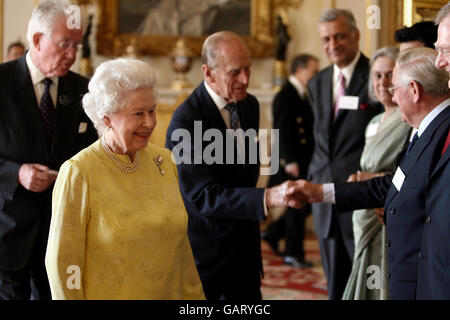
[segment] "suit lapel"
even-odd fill
[[[207,119],[210,123],[207,127],[216,128],[224,132],[227,128],[222,116],[218,108],[208,93],[205,87],[204,82],[202,82],[201,88],[200,92],[199,97],[203,102],[199,104],[200,109],[203,116],[203,119]]]
[[[59,148],[63,144],[70,144],[74,138],[74,134],[78,134],[78,128],[79,122],[75,120],[78,118],[77,106],[73,104],[80,100],[80,97],[75,97],[72,92],[66,76],[59,78],[56,108],[57,110],[57,117],[53,142],[52,151]]]
[[[332,122],[334,117],[333,112],[333,105],[332,107],[333,97],[332,85],[333,79],[333,66],[330,66],[323,74],[323,79],[325,79],[326,80],[319,82],[323,84],[322,88],[321,89],[321,96],[324,97],[322,101],[323,101],[324,106],[323,107],[324,115],[324,119],[329,119],[331,124]]]
[[[447,148],[446,152],[444,154],[440,159],[438,163],[433,171],[432,176],[431,174],[430,181],[432,177],[433,178],[436,173],[448,162],[449,162],[450,156],[450,148]]]

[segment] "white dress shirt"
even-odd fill
[[[26,60],[27,66],[29,70],[38,106],[40,105],[41,98],[44,92],[45,86],[41,81],[46,78],[42,73],[35,65],[32,60],[29,51],[26,55]],[[50,94],[55,108],[57,104],[57,91],[59,79],[57,76],[51,77],[50,78],[53,82],[50,88]]]
[[[341,69],[336,65],[333,66],[333,101],[332,105],[334,106],[340,89],[339,78],[339,74],[341,71],[345,79],[345,83],[346,87],[347,88],[351,80],[354,70],[359,59],[361,55],[361,51],[358,51],[358,53],[351,63],[345,67]]]

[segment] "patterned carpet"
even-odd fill
[[[326,284],[326,280],[324,276],[320,261],[320,257],[317,240],[314,235],[307,235],[304,241],[304,246],[306,254],[306,260],[314,264],[313,268],[307,269],[297,269],[283,263],[282,258],[274,254],[266,243],[262,240],[262,249],[264,269],[264,278],[262,282],[262,292],[264,300],[327,300]],[[280,243],[281,250],[283,244]]]

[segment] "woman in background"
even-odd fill
[[[392,96],[389,90],[393,71],[398,53],[398,48],[391,46],[378,49],[373,55],[370,62],[371,67],[368,86],[370,99],[381,103],[386,111],[372,118],[366,129],[365,145],[360,162],[361,170],[349,177],[349,181],[362,181],[394,171],[396,160],[409,136],[410,126],[402,122],[399,108],[392,100]],[[383,224],[377,217],[373,209],[355,210],[352,217],[355,246],[355,250],[352,271],[349,277],[343,296],[344,300],[380,300],[388,299],[388,286],[384,275],[387,274],[387,252],[385,246],[385,228]],[[371,274],[376,275],[371,279],[367,279]]]
[[[152,70],[145,62],[132,59],[117,59],[100,64],[89,84],[89,91],[83,99],[83,105],[87,114],[103,136],[99,140],[64,163],[60,169],[53,193],[52,218],[46,258],[46,265],[53,299],[204,299],[204,295],[187,234],[188,218],[179,189],[176,165],[172,163],[170,151],[147,142],[156,124],[155,81]]]

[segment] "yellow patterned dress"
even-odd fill
[[[45,264],[46,263],[53,299],[204,299],[204,294],[187,235],[187,215],[179,189],[176,167],[172,162],[170,151],[151,144],[139,152],[139,168],[132,173],[125,173],[108,157],[99,140],[62,165],[54,188],[51,224]],[[125,163],[130,163],[128,156],[115,154]],[[162,163],[158,166],[154,160],[158,155],[162,156]]]

